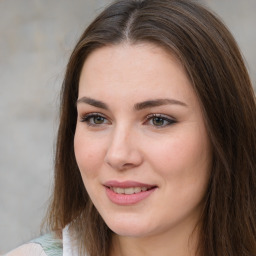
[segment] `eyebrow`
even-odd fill
[[[159,99],[149,100],[134,104],[134,110],[139,111],[148,108],[157,107],[159,106],[171,104],[172,105],[178,105],[182,106],[187,107],[187,104],[178,100],[165,98],[167,99]],[[107,104],[101,101],[87,97],[83,97],[77,100],[77,104],[80,103],[85,103],[91,105],[95,107],[100,108],[107,110],[109,110],[109,108]]]
[[[105,102],[100,101],[87,97],[83,97],[77,100],[77,104],[80,103],[84,103],[94,106],[98,108],[101,108],[107,110],[109,109],[107,105],[108,104],[103,103]]]
[[[134,105],[134,109],[139,111],[140,110],[147,108],[155,107],[165,105],[171,104],[172,105],[178,105],[182,106],[187,107],[187,104],[184,103],[180,101],[172,99],[157,99],[153,100],[149,100],[139,103],[138,103]]]

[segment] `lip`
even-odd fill
[[[126,206],[130,205],[134,205],[147,198],[156,190],[157,186],[155,185],[147,184],[139,182],[133,181],[126,181],[122,182],[116,181],[109,181],[105,183],[104,184],[106,193],[111,202],[118,205]],[[132,194],[121,194],[115,193],[112,189],[111,191],[111,187],[127,188],[134,187],[143,187],[150,188],[150,189],[146,191],[142,191],[138,193]]]

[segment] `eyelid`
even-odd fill
[[[167,119],[174,120],[176,119],[168,115],[160,113],[151,113],[153,114],[149,114],[145,117],[147,118],[156,117],[166,118]]]
[[[98,112],[88,112],[90,113],[81,114],[79,115],[81,120],[89,117],[96,116],[100,116],[105,118],[105,115],[102,114]]]

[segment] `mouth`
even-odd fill
[[[136,194],[150,190],[154,188],[155,188],[155,186],[153,187],[148,188],[146,187],[130,187],[126,188],[118,187],[110,187],[108,188],[117,194],[125,194],[127,195]]]
[[[158,187],[155,185],[144,184],[142,183],[131,181],[120,182],[116,181],[110,181],[104,184],[104,185],[106,189],[106,193],[109,199],[114,203],[118,205],[131,205],[136,204],[150,196]]]

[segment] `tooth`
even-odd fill
[[[125,188],[124,191],[125,194],[134,194],[134,188],[130,187],[132,188]]]
[[[123,188],[117,188],[117,193],[122,194],[124,194],[125,189]]]
[[[119,194],[125,194],[130,195],[135,193],[139,193],[142,192],[147,191],[147,188],[145,187],[136,187],[124,188],[114,187],[109,188],[116,193]]]
[[[124,194],[124,189],[123,188],[115,187],[113,189],[115,193],[122,194]]]
[[[138,193],[141,192],[141,188],[139,187],[135,187],[134,189],[134,193]]]

